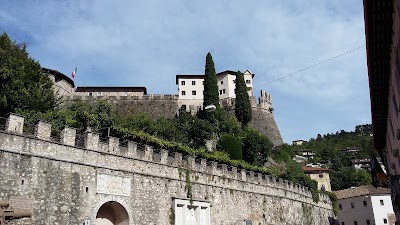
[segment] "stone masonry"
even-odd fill
[[[188,199],[211,206],[209,214],[211,223],[204,223],[210,225],[242,225],[245,220],[251,220],[253,225],[282,224],[327,225],[334,216],[329,198],[322,194],[318,203],[313,202],[310,192],[306,188],[275,177],[244,170],[188,156],[177,153],[111,137],[107,142],[103,142],[96,133],[86,133],[84,147],[75,147],[76,131],[72,128],[66,127],[59,142],[52,142],[48,129],[50,125],[43,122],[38,123],[36,135],[30,136],[22,133],[24,118],[15,115],[11,115],[4,130],[0,131],[0,198],[4,199],[14,195],[33,199],[33,217],[12,221],[17,225],[41,225],[48,224],[57,225],[95,224],[101,208],[106,203],[119,205],[126,210],[128,217],[127,221],[113,224],[146,225],[159,225],[178,224],[173,206],[174,199]]]

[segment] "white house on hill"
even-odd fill
[[[205,75],[176,75],[176,84],[178,85],[179,107],[183,110],[192,111],[196,111],[202,108],[203,102],[204,81]],[[218,88],[220,100],[226,100],[235,99],[236,73],[238,72],[227,70],[216,74],[217,76]],[[249,96],[252,97],[254,96],[253,87],[253,79],[254,75],[251,71],[247,70],[243,73],[244,78],[247,88]]]

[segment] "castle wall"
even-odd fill
[[[253,107],[252,110],[252,120],[249,124],[249,126],[257,130],[269,138],[270,141],[276,146],[283,144],[283,141],[277,125],[274,118],[273,113],[268,110],[269,109],[265,109],[258,107]]]
[[[36,137],[23,135],[20,128],[23,124],[23,118],[13,115],[6,126],[14,127],[0,132],[0,199],[12,196],[22,196],[31,198],[34,202],[33,217],[12,221],[16,225],[47,224],[83,224],[86,220],[95,225],[96,215],[101,205],[107,202],[118,202],[128,211],[130,225],[151,224],[155,225],[174,224],[175,216],[173,205],[174,200],[191,198],[197,202],[204,202],[210,205],[210,213],[211,225],[241,225],[244,220],[250,220],[255,224],[310,224],[327,225],[333,214],[328,196],[321,195],[321,201],[317,203],[313,202],[309,191],[304,187],[277,178],[191,157],[183,157],[179,154],[128,141],[121,141],[116,138],[111,138],[106,142],[100,142],[97,134],[91,133],[86,134],[84,147],[75,147],[75,130],[67,127],[62,134],[61,143],[49,141],[48,124],[38,123]]]

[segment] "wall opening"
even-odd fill
[[[109,201],[102,205],[99,209],[96,216],[96,225],[129,225],[129,218],[128,214],[126,210],[120,203],[113,201]]]

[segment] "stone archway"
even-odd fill
[[[128,213],[124,207],[119,203],[114,201],[110,201],[105,203],[104,203],[99,209],[96,216],[96,225],[129,225],[129,217]]]

